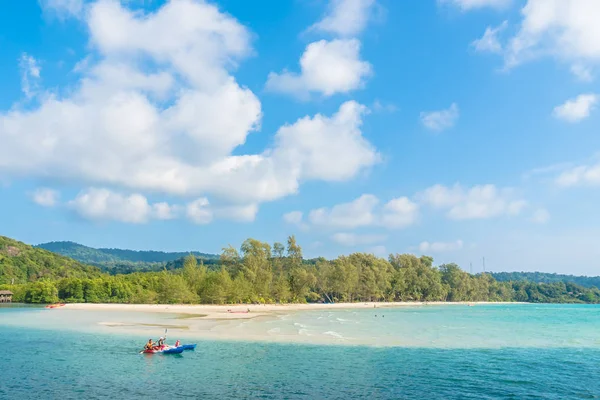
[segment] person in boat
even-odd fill
[[[178,339],[175,343],[175,347],[179,347],[180,346],[180,342]]]
[[[144,347],[145,350],[152,350],[154,346],[155,343],[153,342],[151,338],[150,338]]]
[[[160,337],[158,341],[158,346],[160,347],[164,346],[165,338],[161,337]]]

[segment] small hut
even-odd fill
[[[11,291],[5,290],[0,290],[0,303],[8,303],[12,302],[12,297],[13,293]]]

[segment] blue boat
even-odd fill
[[[185,344],[178,347],[181,348],[184,350],[193,350],[195,349],[197,344]]]
[[[162,350],[162,353],[165,354],[178,354],[182,353],[184,349],[180,346],[181,347],[175,347],[169,348]]]

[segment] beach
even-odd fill
[[[502,304],[523,304],[518,303],[479,302],[363,302],[359,303],[316,303],[294,304],[266,304],[262,305],[252,304],[219,305],[147,304],[112,304],[76,303],[66,304],[63,309],[90,311],[111,311],[157,313],[184,314],[195,315],[206,320],[237,319],[246,319],[286,312],[338,310],[384,309],[388,308],[453,305],[479,305]]]

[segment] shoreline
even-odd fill
[[[218,305],[197,304],[192,305],[182,304],[128,304],[106,303],[69,303],[57,309],[66,309],[86,311],[111,311],[177,314],[194,315],[199,319],[206,320],[216,320],[249,319],[284,312],[330,310],[348,310],[382,308],[392,308],[437,305],[467,305],[471,306],[484,305],[529,304],[514,302],[488,302],[483,301],[479,302],[372,302],[350,303],[326,303],[288,304],[270,304],[260,305],[252,304]]]

